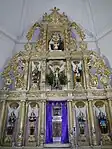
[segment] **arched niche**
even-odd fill
[[[18,133],[17,127],[18,129],[19,115],[20,107],[19,103],[15,101],[10,101],[12,102],[7,102],[6,115],[5,125],[4,138],[4,143],[10,145],[14,144],[12,143],[15,142],[16,142],[17,136],[17,131]]]
[[[32,145],[36,146],[38,142],[39,132],[39,110],[40,108],[39,103],[38,103],[34,101],[30,102],[29,101],[27,111],[26,124],[27,128],[26,126],[25,130],[26,128],[25,133],[26,131],[25,136],[26,140],[25,145]]]

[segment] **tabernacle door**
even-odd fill
[[[62,123],[62,109],[61,104],[56,103],[58,104],[55,105],[54,103],[53,110],[53,115],[52,113],[53,117],[52,122],[53,127],[52,125],[53,131],[53,142],[57,142],[55,143],[61,142],[61,137]]]

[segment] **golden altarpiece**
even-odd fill
[[[102,58],[96,53],[87,49],[87,44],[85,41],[85,35],[81,27],[74,22],[71,22],[65,14],[65,13],[60,14],[58,8],[54,8],[50,14],[45,13],[41,22],[36,22],[31,28],[26,36],[28,41],[24,46],[24,50],[14,55],[5,68],[2,74],[4,85],[3,89],[0,92],[0,144],[2,149],[6,146],[10,148],[19,147],[25,148],[29,147],[33,148],[43,148],[50,145],[56,147],[62,145],[62,147],[67,146],[73,148],[79,148],[82,146],[86,148],[93,147],[93,148],[107,146],[112,149],[112,89],[110,85],[111,77],[111,72]],[[36,31],[38,38],[32,43],[32,38]]]

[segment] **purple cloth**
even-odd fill
[[[53,143],[53,139],[52,124],[52,113],[53,105],[56,105],[57,104],[62,106],[62,126],[61,139],[61,143],[67,143],[69,142],[68,131],[68,121],[67,106],[67,102],[65,101],[49,101],[46,106],[46,143]]]
[[[52,102],[48,102],[46,106],[46,143],[53,143],[53,139],[52,130]]]
[[[68,128],[68,120],[67,107],[67,103],[68,102],[64,101],[62,103],[62,131],[61,142],[64,143],[68,143],[69,141]]]

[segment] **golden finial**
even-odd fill
[[[54,8],[49,11],[55,12],[57,12],[61,9],[55,7]]]

